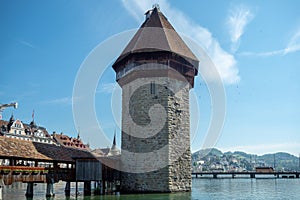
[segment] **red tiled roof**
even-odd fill
[[[67,147],[71,147],[81,149],[89,149],[88,146],[89,145],[83,144],[81,140],[76,138],[71,138],[66,135],[53,133],[53,139],[59,143],[59,144]]]

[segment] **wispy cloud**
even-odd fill
[[[289,42],[284,50],[284,54],[286,54],[298,51],[300,50],[300,27],[298,27],[298,28],[295,32],[291,38]]]
[[[278,56],[283,56],[287,54],[295,52],[300,51],[300,27],[298,27],[298,28],[293,34],[286,46],[285,48],[277,50],[262,52],[256,53],[258,52],[243,52],[238,55],[245,56],[254,56],[261,57]]]
[[[106,83],[99,85],[97,89],[96,93],[112,93],[117,83]]]
[[[48,104],[56,104],[67,105],[71,105],[72,103],[72,98],[70,97],[63,97],[61,98],[53,99],[44,101],[41,103]]]
[[[240,146],[236,146],[224,148],[220,148],[223,152],[232,151],[243,151],[248,153],[262,155],[262,154],[280,152],[285,152],[290,153],[294,155],[296,155],[300,152],[297,151],[300,149],[300,143],[294,142],[285,142],[287,143],[283,143],[263,144],[250,145]]]
[[[231,84],[238,82],[240,79],[236,65],[236,61],[233,55],[229,53],[222,49],[218,41],[213,37],[211,32],[207,29],[195,23],[179,10],[175,8],[171,7],[170,3],[166,0],[159,0],[155,1],[160,5],[160,8],[165,15],[169,18],[172,24],[178,32],[181,32],[190,37],[204,48],[216,66],[221,77],[224,83]],[[123,5],[134,18],[140,23],[144,20],[143,15],[146,11],[152,7],[152,1],[128,0],[122,0]]]
[[[240,43],[240,39],[243,34],[247,24],[253,19],[254,15],[249,8],[248,8],[244,5],[236,5],[229,10],[229,14],[227,18],[227,22],[228,28],[230,35],[232,44],[231,48],[232,52],[236,52],[236,51],[239,47]]]
[[[36,48],[34,45],[26,41],[22,40],[16,40],[21,44],[31,48]]]

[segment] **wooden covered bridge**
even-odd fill
[[[65,192],[66,196],[70,195],[70,182],[76,182],[76,195],[77,193],[77,182],[84,182],[84,195],[91,195],[91,182],[94,181],[97,189],[98,194],[109,192],[112,187],[117,188],[116,186],[119,182],[120,177],[119,172],[102,164],[101,159],[97,158],[90,151],[49,144],[41,143],[10,138],[0,137],[0,189],[6,185],[10,185],[15,182],[20,182],[27,183],[27,187],[26,196],[32,197],[34,193],[33,188],[34,183],[47,183],[46,196],[54,196],[53,185],[61,180],[66,182]],[[114,160],[118,160],[118,158],[113,158]]]

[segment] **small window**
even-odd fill
[[[20,136],[21,135],[21,131],[19,131]]]
[[[150,83],[150,92],[151,94],[155,94],[155,82],[154,81]]]
[[[128,140],[131,141],[131,127],[129,127],[129,128],[128,132],[129,130],[128,137],[129,135]]]

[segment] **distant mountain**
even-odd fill
[[[208,149],[203,149],[193,153],[192,156],[192,160],[198,160],[198,161],[202,159],[200,158],[202,158],[209,155],[210,156],[221,156],[224,154],[221,151],[215,148],[212,148]]]
[[[249,154],[241,151],[229,152],[224,153],[219,150],[215,148],[200,150],[192,154],[192,160],[193,166],[197,168],[199,161],[205,164],[201,164],[201,168],[208,170],[217,166],[219,168],[223,168],[223,170],[254,170],[258,166],[267,166],[274,167],[275,164],[275,170],[280,171],[300,171],[299,158],[295,156],[288,153],[280,152],[273,154],[267,154],[260,156],[253,154]]]
[[[238,151],[234,151],[236,152],[231,153],[233,152],[226,152],[223,154],[227,155],[231,155],[241,158],[245,158],[246,159],[251,157],[253,155],[249,154],[248,154],[244,152]]]
[[[298,158],[295,156],[287,153],[281,152],[273,154],[267,154],[260,156],[258,156],[257,160],[259,161],[263,161],[272,166],[275,164],[275,168],[277,169],[292,170],[292,171],[299,170],[299,158]]]

